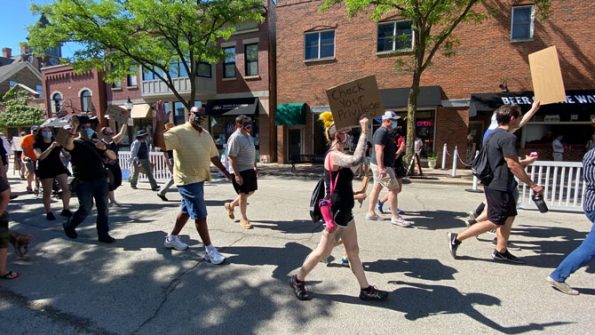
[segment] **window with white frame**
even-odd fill
[[[91,99],[91,92],[88,90],[83,90],[81,93],[80,97],[81,101],[81,106],[82,112],[86,113],[91,112],[91,108],[92,104]]]
[[[258,76],[258,43],[250,44],[245,45],[245,76]]]
[[[304,38],[304,52],[305,60],[309,60],[326,59],[334,58],[335,54],[335,30],[328,30],[324,31],[311,32],[305,33]]]
[[[121,89],[122,87],[122,83],[123,82],[120,81],[112,83],[112,89]]]
[[[533,40],[534,22],[534,5],[526,5],[524,6],[515,6],[512,8],[511,21],[511,41]]]
[[[395,21],[393,22],[378,23],[377,53],[378,52],[407,51],[413,49],[413,38],[412,21]]]
[[[235,47],[225,47],[227,48],[223,48],[225,55],[223,78],[235,78],[236,76],[235,66],[236,60],[236,51]]]
[[[61,108],[62,104],[62,95],[59,93],[54,93],[51,98],[52,98],[52,111],[54,114],[59,112]]]

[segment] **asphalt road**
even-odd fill
[[[576,272],[568,282],[582,293],[578,296],[566,296],[550,288],[544,279],[569,251],[577,245],[591,226],[582,214],[521,211],[514,228],[512,240],[520,249],[510,249],[529,264],[521,266],[494,263],[489,257],[493,248],[490,234],[464,242],[459,249],[460,260],[453,260],[448,253],[446,232],[464,230],[463,218],[481,199],[481,195],[465,192],[465,186],[420,184],[407,184],[399,205],[416,224],[410,229],[391,225],[388,216],[382,222],[366,222],[364,209],[355,208],[361,254],[370,283],[390,292],[389,301],[381,303],[359,301],[357,282],[348,268],[339,266],[336,261],[329,266],[321,264],[308,276],[308,285],[314,294],[313,301],[301,302],[293,296],[288,280],[320,238],[322,227],[309,221],[308,204],[315,181],[268,177],[260,180],[258,192],[250,199],[249,213],[255,229],[245,230],[227,218],[222,204],[234,196],[231,184],[216,181],[205,186],[212,240],[228,258],[225,265],[215,266],[202,261],[204,250],[194,226],[190,224],[182,231],[182,240],[192,245],[189,251],[181,252],[164,249],[163,239],[172,226],[178,207],[179,196],[175,190],[167,194],[171,201],[164,203],[143,183],[135,191],[125,185],[116,192],[124,207],[110,209],[111,234],[119,240],[113,245],[98,244],[92,215],[80,227],[78,240],[67,240],[61,229],[62,218],[46,222],[40,198],[23,194],[10,204],[11,229],[34,236],[29,259],[19,261],[10,250],[10,268],[24,273],[16,281],[0,281],[0,329],[7,334],[401,334],[495,334],[499,333],[592,334],[595,327],[593,308],[595,304],[594,263]],[[24,184],[12,179],[14,191],[24,192]],[[340,246],[334,252],[335,258],[341,258]],[[59,202],[54,201],[55,214],[59,213]]]

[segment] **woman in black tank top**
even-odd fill
[[[309,254],[296,275],[292,276],[291,285],[297,298],[301,300],[308,300],[312,298],[305,286],[305,277],[321,260],[329,256],[337,241],[342,238],[352,271],[356,277],[360,287],[359,298],[363,300],[385,300],[389,294],[368,284],[362,263],[359,257],[359,247],[357,241],[357,234],[352,213],[352,209],[354,205],[354,193],[352,187],[353,174],[352,169],[362,163],[364,158],[364,148],[368,132],[368,119],[364,118],[359,121],[362,131],[353,155],[344,153],[344,146],[349,143],[348,130],[336,130],[331,112],[320,114],[320,120],[324,122],[326,139],[330,145],[330,149],[325,159],[325,166],[324,177],[327,197],[331,197],[334,220],[337,226],[331,227],[327,226],[323,232],[321,239],[316,249]],[[331,196],[330,187],[331,179],[335,190]]]
[[[109,206],[121,206],[115,199],[115,189],[122,185],[122,174],[118,159],[112,160],[105,158],[104,164],[111,172],[114,179],[110,184],[108,196],[109,198]],[[106,145],[107,149],[114,151],[115,154],[118,155],[118,145],[127,133],[127,122],[124,122],[118,134],[114,134],[110,127],[103,127],[100,131],[101,139]]]

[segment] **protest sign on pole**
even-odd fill
[[[556,47],[553,46],[529,55],[529,62],[535,99],[540,101],[541,105],[563,102],[566,100],[566,95]]]
[[[361,115],[365,115],[370,119],[376,116],[382,115],[384,111],[382,100],[376,81],[375,76],[369,76],[333,87],[326,90],[330,108],[335,122],[336,128],[339,129],[354,127],[359,125],[359,119]]]

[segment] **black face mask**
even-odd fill
[[[201,126],[205,118],[204,116],[198,113],[192,113],[190,120],[191,124],[195,126]]]

